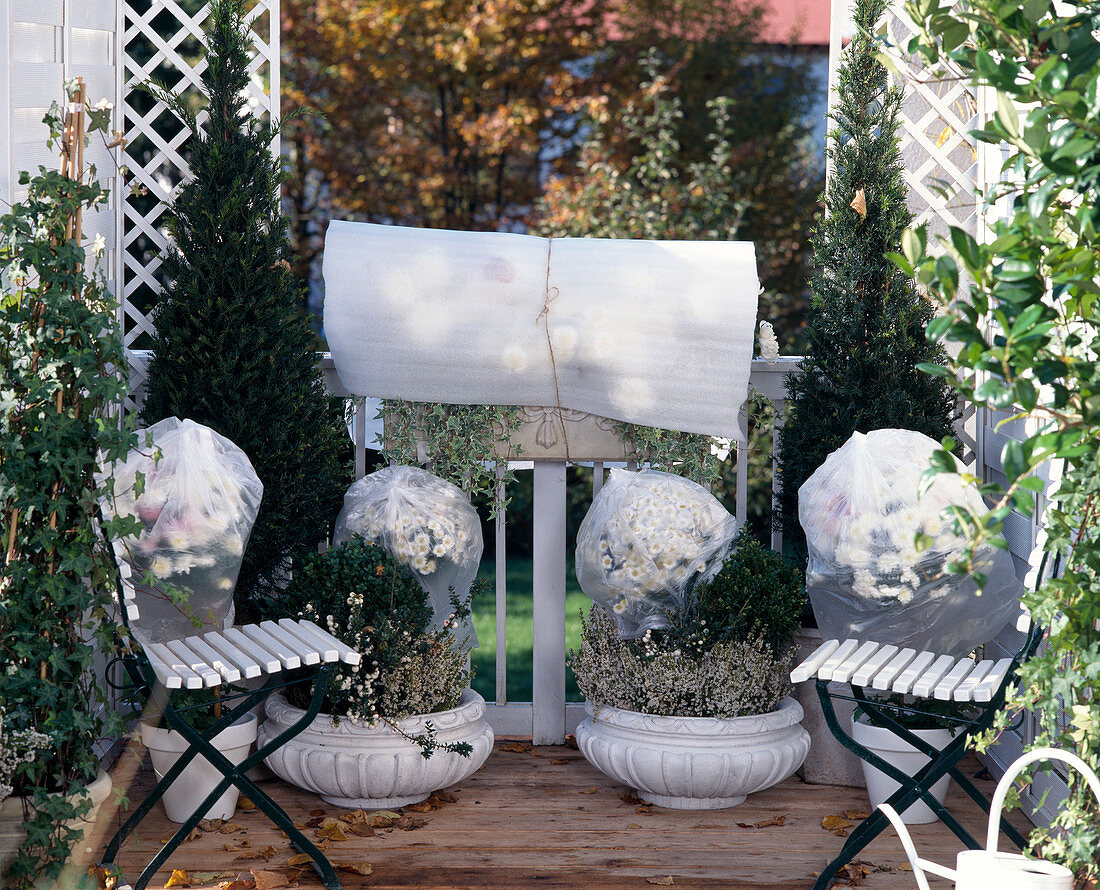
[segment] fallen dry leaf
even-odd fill
[[[243,853],[235,857],[234,861],[249,861],[262,859],[266,861],[270,859],[277,852],[273,846],[270,845],[264,849]]]
[[[316,831],[317,837],[324,839],[335,841],[347,841],[348,837],[344,830],[344,823],[337,819],[333,818],[328,818],[323,821]]]
[[[224,848],[226,852],[238,852],[244,848],[240,845],[225,843]]]
[[[219,884],[216,890],[254,890],[255,886],[255,880],[243,880],[237,879]]]
[[[289,866],[307,865],[313,862],[312,857],[308,854],[302,853],[294,856],[286,863]]]
[[[217,830],[223,834],[230,834],[242,831],[247,831],[246,827],[238,823],[232,822],[226,822],[219,826]]]
[[[913,871],[912,865],[908,861],[900,864],[896,867],[898,871],[904,871],[909,872]]]
[[[755,823],[736,823],[738,827],[749,829],[761,829],[769,827],[784,827],[787,814],[779,815],[767,820],[759,821]]]
[[[204,836],[204,832],[198,828],[194,828],[184,839],[181,843],[188,843],[196,839]],[[160,843],[163,845],[168,843],[174,835],[169,835],[160,839]]]
[[[409,816],[405,816],[397,823],[393,826],[402,830],[409,831],[421,828],[428,824],[427,820],[417,819]]]
[[[853,809],[855,810],[847,810],[843,812],[844,818],[855,821],[862,820],[870,817],[870,813],[863,810]]]
[[[210,832],[218,830],[225,821],[221,819],[203,819],[198,823],[198,827],[205,832]]]
[[[629,829],[641,829],[642,827],[640,824],[636,823],[631,823],[626,827]]]
[[[421,802],[412,804],[406,806],[404,810],[420,813],[425,813],[437,808],[433,806],[431,802],[426,800]]]
[[[571,762],[569,758],[556,758],[558,759],[553,759],[549,762],[553,765],[563,765],[567,764]]]
[[[367,824],[373,828],[387,828],[391,827],[402,818],[401,814],[387,810],[382,810],[370,814],[367,820]]]
[[[631,790],[620,795],[620,799],[626,803],[636,805],[636,812],[643,814],[648,814],[653,805],[650,803],[639,798],[636,793]]]
[[[252,869],[252,874],[255,881],[255,886],[256,890],[274,890],[277,888],[289,887],[289,881],[288,877],[285,873],[263,870]]]
[[[578,744],[574,735],[570,734],[565,737],[565,746],[573,750],[579,750]]]
[[[115,890],[118,878],[114,875],[110,874],[101,866],[93,866],[88,869],[88,876],[94,880],[94,887],[98,890]]]
[[[165,888],[184,887],[191,887],[191,880],[189,874],[185,870],[179,869],[173,869],[168,879],[165,884]]]
[[[844,829],[838,829],[833,832],[834,836],[844,838],[848,837],[848,832]]]
[[[246,812],[255,811],[257,808],[256,804],[248,798],[244,796],[240,796],[237,805],[239,809]]]
[[[325,816],[326,812],[324,809],[316,808],[309,811],[309,816]]]
[[[821,822],[821,827],[830,831],[835,831],[852,827],[853,823],[842,816],[838,815],[828,815],[823,818]]]
[[[669,876],[659,877],[646,877],[646,883],[654,885],[674,885],[674,879],[670,874]]]
[[[504,743],[499,746],[500,750],[509,753],[529,753],[532,749],[532,745],[528,743],[510,742],[508,743]]]
[[[598,792],[598,786],[592,786],[591,788],[582,790],[578,793],[588,795],[594,794]]]
[[[365,862],[360,862],[356,863],[347,863],[339,864],[334,867],[338,870],[345,871],[364,876],[370,876],[373,872],[373,868],[372,864]]]
[[[358,837],[375,837],[375,830],[368,824],[362,823],[350,824],[348,830]]]

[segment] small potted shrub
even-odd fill
[[[359,666],[340,665],[330,684],[322,713],[312,725],[265,760],[270,769],[288,782],[321,795],[328,803],[351,808],[394,808],[422,801],[434,791],[460,781],[480,768],[491,751],[494,733],[484,718],[485,700],[469,688],[468,638],[458,634],[469,614],[469,601],[452,600],[453,614],[433,629],[433,612],[426,592],[408,570],[377,546],[355,538],[305,560],[278,603],[279,618],[291,614],[314,621],[364,655]],[[260,745],[299,720],[313,689],[304,684],[269,698],[259,736]]]
[[[584,621],[581,649],[570,651],[569,661],[587,701],[588,716],[575,733],[582,754],[602,772],[629,786],[651,803],[676,809],[715,809],[738,805],[751,793],[771,786],[792,774],[802,763],[809,749],[809,735],[801,726],[802,708],[788,696],[792,638],[802,611],[804,591],[799,570],[742,531],[734,551],[712,580],[695,588],[694,601],[681,612],[669,615],[666,628],[647,630],[640,639],[621,639],[611,615],[596,604]]]

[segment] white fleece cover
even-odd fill
[[[747,396],[759,290],[754,247],[751,242],[552,239],[505,233],[476,233],[333,221],[327,232],[323,265],[325,285],[324,329],[339,377],[348,391],[364,396],[450,403],[561,406],[631,423],[745,440],[740,409]],[[547,343],[547,322],[553,349]]]

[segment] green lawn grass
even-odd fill
[[[532,694],[533,603],[532,596],[532,560],[509,557],[506,570],[507,598],[506,640],[507,648],[507,694],[509,702],[530,702]],[[472,603],[473,623],[481,645],[471,653],[474,670],[473,688],[490,701],[495,700],[496,666],[495,562],[485,560],[480,567],[479,578],[489,586]],[[566,648],[579,648],[581,628],[580,614],[592,604],[579,588],[571,561],[567,566],[566,591]],[[567,669],[566,694],[569,701],[583,701],[571,671]]]

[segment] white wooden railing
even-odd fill
[[[569,556],[566,546],[566,460],[536,458],[533,462],[533,498],[532,583],[533,613],[532,702],[509,702],[507,696],[507,665],[506,620],[507,616],[506,557],[508,522],[503,510],[496,520],[495,572],[496,576],[496,700],[489,706],[489,718],[497,734],[531,736],[535,744],[560,744],[583,718],[583,704],[566,702],[565,644],[566,636],[566,572]],[[749,384],[773,405],[775,424],[781,426],[785,413],[785,381],[788,374],[799,369],[799,358],[789,356],[772,363],[754,360]],[[736,465],[735,516],[740,527],[746,521],[748,500],[748,446],[737,446]],[[367,442],[367,412],[359,406],[352,424],[357,478],[365,474]],[[327,385],[331,394],[351,398],[340,382],[330,356],[321,358]],[[599,461],[579,462],[593,467],[593,497],[604,482],[605,464]],[[772,547],[782,549],[780,532],[772,533]]]

